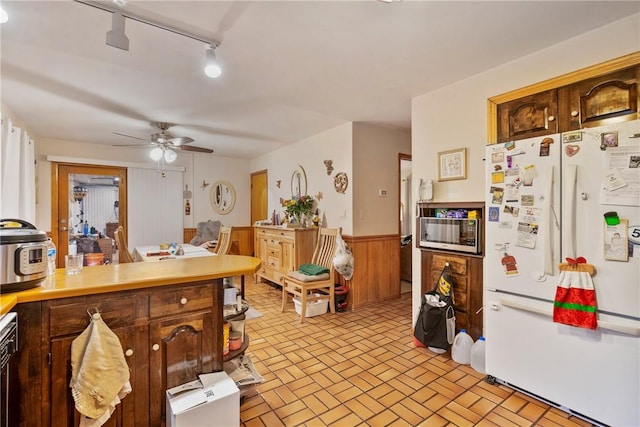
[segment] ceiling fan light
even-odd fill
[[[0,24],[8,22],[8,15],[7,13],[1,5],[0,7]]]
[[[175,161],[177,157],[177,154],[174,150],[170,149],[166,149],[164,153],[164,158],[167,163],[171,163]]]
[[[160,147],[156,147],[152,149],[149,154],[150,158],[154,161],[158,161],[162,158],[163,154],[163,150]]]
[[[222,70],[216,58],[215,52],[214,48],[209,44],[206,48],[206,62],[205,66],[204,71],[207,76],[211,78],[217,78],[221,76]]]

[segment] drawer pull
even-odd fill
[[[188,301],[186,297],[182,297],[180,301],[180,304],[185,305],[186,305]]]
[[[154,351],[158,351],[160,347],[159,344],[155,344],[152,346],[152,350]]]
[[[135,352],[131,349],[127,349],[125,353],[126,356],[129,357],[133,355],[134,353]]]

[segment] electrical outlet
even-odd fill
[[[384,197],[386,197],[388,194],[386,189],[379,189],[379,196]]]

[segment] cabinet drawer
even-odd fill
[[[50,337],[56,337],[80,333],[89,325],[90,317],[89,313],[99,311],[103,320],[111,329],[133,325],[135,322],[138,299],[136,295],[125,297],[120,297],[111,299],[83,298],[77,302],[67,303],[56,305],[56,301],[51,302],[49,311]]]
[[[463,275],[466,275],[467,271],[467,259],[465,258],[454,256],[434,255],[432,267],[441,271],[444,267],[447,261],[450,265],[452,273]]]
[[[272,247],[274,246],[268,246],[267,250],[267,254],[268,258],[275,258],[279,259],[281,255],[280,254],[280,246]]]
[[[208,309],[212,309],[213,305],[213,284],[205,284],[196,286],[186,287],[175,289],[152,291],[149,298],[149,305],[150,317],[154,318],[198,310]]]

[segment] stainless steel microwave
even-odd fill
[[[420,238],[419,243],[420,247],[450,250],[454,251],[477,254],[481,252],[481,233],[480,219],[456,218],[421,217],[419,223],[420,228],[419,233]]]

